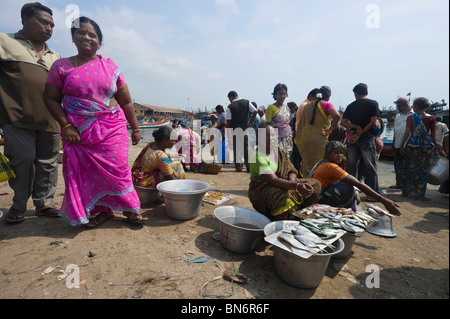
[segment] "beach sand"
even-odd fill
[[[379,165],[380,188],[387,191],[384,195],[400,203],[402,216],[393,219],[393,226],[398,235],[394,238],[381,237],[367,233],[357,239],[349,256],[343,259],[331,259],[321,285],[314,289],[301,289],[289,286],[277,277],[273,264],[273,247],[261,239],[254,252],[242,255],[226,251],[214,235],[220,229],[213,213],[216,206],[206,203],[201,208],[199,216],[194,219],[182,222],[169,219],[165,213],[165,204],[155,205],[142,211],[143,216],[149,218],[142,226],[122,223],[123,215],[118,213],[114,219],[95,229],[70,226],[68,220],[36,217],[31,199],[26,213],[27,221],[16,225],[6,225],[1,219],[0,228],[0,298],[25,299],[216,299],[344,299],[445,299],[449,297],[449,197],[438,192],[438,186],[430,185],[427,194],[431,202],[409,200],[400,196],[400,191],[388,189],[394,182],[393,163],[389,160],[382,160]],[[235,173],[233,165],[226,165],[218,175],[188,173],[188,178],[209,182],[213,190],[234,195],[226,204],[253,209],[247,197],[249,173]],[[204,285],[222,275],[224,269],[244,275],[249,281],[245,284],[234,284],[232,291],[229,282],[220,279],[206,285],[208,297],[202,296]],[[0,184],[0,209],[5,215],[12,202],[13,193],[6,181]],[[59,165],[60,175],[55,206],[59,208],[63,199],[64,183]],[[142,142],[130,148],[130,165],[146,143]],[[207,257],[203,263],[189,263],[185,261],[202,256]],[[74,269],[79,269],[79,289],[70,284],[77,282]],[[373,278],[373,269],[379,269],[379,286]],[[70,276],[62,279],[65,270]],[[362,207],[366,203],[362,194]]]

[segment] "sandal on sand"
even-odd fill
[[[101,212],[89,220],[89,223],[84,225],[87,228],[95,228],[101,225],[107,221],[114,218],[114,214],[111,212]]]
[[[124,222],[132,224],[138,224],[143,222],[144,221],[148,220],[147,218],[143,218],[141,214],[130,212],[123,212],[124,216],[128,217],[122,220],[124,221]]]
[[[58,215],[59,211],[54,207],[50,206],[45,206],[41,207],[36,207],[36,214],[37,216],[41,216],[55,218],[59,218],[60,216]]]
[[[5,218],[5,222],[10,224],[14,224],[19,223],[25,221],[25,217],[24,214],[26,213],[18,211],[11,207],[9,211],[6,215]]]

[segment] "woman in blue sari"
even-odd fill
[[[400,150],[401,155],[404,156],[404,162],[402,176],[402,196],[420,200],[430,201],[425,196],[427,185],[427,181],[433,155],[437,153],[435,148],[436,142],[435,134],[436,126],[436,118],[424,112],[430,105],[429,101],[422,97],[415,100],[413,106],[414,113],[407,118],[406,128]]]

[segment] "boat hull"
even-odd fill
[[[155,122],[151,123],[139,124],[139,129],[152,129],[159,128],[170,125],[171,123],[171,121],[170,120],[166,120],[164,121]],[[130,128],[129,125],[128,128]]]
[[[389,139],[383,139],[383,148],[381,154],[382,156],[393,157],[394,157],[394,152],[393,141]]]

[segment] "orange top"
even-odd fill
[[[335,183],[344,179],[349,174],[336,164],[334,163],[327,162],[320,165],[313,174],[313,178],[319,180],[323,187],[327,187]]]

